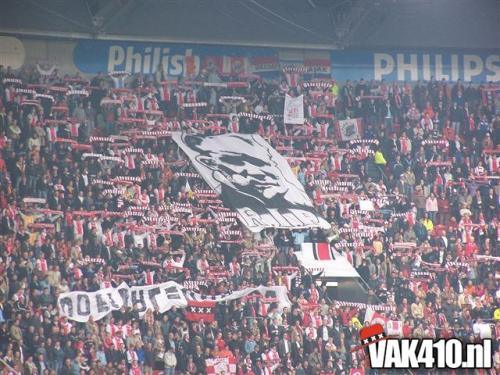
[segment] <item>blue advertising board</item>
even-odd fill
[[[332,76],[337,80],[342,81],[364,78],[366,80],[409,81],[428,81],[433,77],[437,80],[456,81],[460,79],[467,82],[471,81],[477,83],[489,81],[500,82],[500,51],[440,50],[436,49],[428,50],[421,49],[417,50],[383,50],[377,51],[363,51],[341,50],[331,51]]]
[[[280,57],[289,54],[290,50],[285,51],[275,48],[200,45],[192,44],[158,43],[92,40],[82,40],[77,43],[73,52],[74,64],[82,72],[88,74],[125,70],[134,73],[152,74],[160,64],[170,77],[187,76],[196,76],[203,68],[214,68],[223,73],[256,73],[268,78],[276,78],[280,68]],[[363,50],[333,50],[328,56],[331,63],[331,77],[342,82],[349,79],[404,81],[430,80],[432,76],[437,80],[455,81],[459,79],[479,83],[489,81],[500,82],[500,51],[494,50],[406,49],[382,49],[373,51]],[[314,57],[319,51],[300,51],[305,62],[309,54]]]
[[[197,75],[204,67],[213,67],[224,73],[248,73],[253,72],[261,74],[278,71],[278,56],[276,50],[267,48],[252,48],[217,46],[164,43],[154,43],[138,42],[82,40],[77,43],[73,52],[74,64],[82,73],[95,74],[99,72],[126,71],[133,73],[153,74],[161,63],[167,75],[174,77],[192,75]]]

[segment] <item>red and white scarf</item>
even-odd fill
[[[57,128],[53,127],[50,127],[46,129],[47,133],[47,138],[49,142],[55,142],[57,138]]]
[[[47,272],[48,268],[46,259],[42,258],[43,259],[38,259],[36,262],[36,267],[39,271],[44,273]]]
[[[71,122],[68,124],[69,126],[71,137],[76,138],[78,137],[79,133],[79,129],[80,125],[79,123]]]
[[[402,137],[401,139],[400,137],[400,146],[401,152],[405,155],[409,153],[411,149],[411,144],[410,140],[406,137]]]
[[[232,133],[239,133],[239,121],[237,119],[233,119],[231,122],[231,124],[230,129]]]
[[[333,164],[332,162],[333,170],[336,171],[341,171],[342,167],[342,163],[343,157],[342,155],[338,155],[334,157],[333,158]]]
[[[315,304],[318,303],[319,299],[319,294],[316,288],[317,287],[311,286],[310,291],[310,298],[309,300],[310,302]]]
[[[147,285],[153,285],[154,283],[154,281],[155,271],[144,271],[144,277],[146,286]]]
[[[122,338],[114,336],[112,339],[113,349],[116,351],[122,351],[124,348],[124,344]]]
[[[153,190],[158,203],[163,202],[164,202],[165,198],[165,189],[162,187],[158,189]]]
[[[83,236],[84,232],[84,221],[81,219],[77,220],[73,220],[73,228],[75,237],[79,237]]]
[[[120,249],[124,249],[125,247],[125,237],[126,231],[122,231],[114,234],[113,237],[114,242]]]
[[[121,327],[112,323],[108,323],[106,326],[106,332],[108,332],[112,337],[117,336],[118,332],[122,331],[121,330]]]
[[[237,262],[231,262],[229,266],[230,271],[231,275],[236,276],[237,276],[240,274],[241,268],[240,264]]]
[[[289,71],[284,71],[284,74],[287,82],[289,86],[294,88],[298,86],[298,84],[300,77],[300,73],[287,70]]]
[[[493,154],[490,154],[487,159],[487,163],[488,169],[491,174],[494,174],[498,172],[499,158],[497,155]]]
[[[73,275],[75,280],[80,280],[82,278],[83,274],[81,270],[77,267],[75,267],[72,269]]]
[[[135,155],[131,154],[127,154],[126,157],[126,165],[129,170],[132,170],[136,168],[135,159]]]
[[[168,85],[169,84],[163,84],[160,90],[160,97],[163,102],[169,102],[171,99],[170,89]]]
[[[68,336],[71,331],[72,325],[70,322],[66,321],[67,322],[61,322],[60,325],[61,328],[64,336]]]
[[[15,95],[15,89],[13,88],[5,88],[5,92],[6,102],[9,103],[14,101]]]
[[[328,130],[330,125],[329,123],[322,123],[324,124],[319,124],[320,128],[320,132],[319,130],[320,136],[322,138],[327,138],[328,134]]]

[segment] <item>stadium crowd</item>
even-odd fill
[[[169,80],[160,69],[152,76],[115,72],[90,79],[29,67],[16,72],[0,66],[0,356],[4,374],[205,374],[208,358],[230,358],[238,374],[335,374],[376,373],[366,367],[363,350],[350,351],[360,344],[358,332],[373,311],[396,324],[402,337],[460,338],[467,342],[492,337],[495,369],[500,372],[499,209],[498,163],[500,122],[493,84],[476,85],[432,80],[415,84],[357,81],[341,83],[285,73],[280,80],[266,81],[251,75],[222,75],[211,69],[203,69],[197,78]],[[170,137],[171,130],[207,134],[258,133],[286,158],[321,214],[332,226],[331,230],[266,230],[256,236],[244,229],[205,184]],[[57,295],[74,290],[93,291],[125,281],[130,285],[145,285],[174,279],[187,288],[214,295],[255,285],[287,285],[292,308],[279,311],[274,300],[246,298],[217,305],[213,321],[188,320],[182,310],[174,308],[162,315],[150,310],[142,319],[135,310],[122,308],[97,321],[80,323],[58,316]],[[300,266],[294,253],[303,242],[328,242],[347,257],[367,284],[369,306],[338,301],[315,272]],[[305,125],[283,125],[283,108],[286,95],[304,95]],[[347,140],[339,131],[337,120],[361,119],[360,139]]]

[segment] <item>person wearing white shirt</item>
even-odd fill
[[[138,357],[133,345],[131,345],[127,351],[127,362],[130,364],[132,364],[133,361],[137,361],[138,359]]]
[[[472,328],[473,328],[473,332],[476,337],[478,336],[481,339],[491,339],[492,335],[492,332],[490,324],[482,322],[482,320],[481,319],[477,319]]]
[[[312,339],[315,340],[317,339],[317,330],[314,326],[314,324],[312,321],[309,326],[305,330],[306,336],[312,335]]]
[[[175,370],[175,368],[177,365],[177,359],[172,347],[169,346],[168,350],[167,351],[164,356],[165,374],[166,375],[173,375]]]

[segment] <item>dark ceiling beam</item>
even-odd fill
[[[35,7],[39,9],[46,14],[49,15],[56,17],[63,20],[69,24],[76,26],[84,30],[89,31],[91,30],[91,27],[88,25],[76,20],[72,17],[70,17],[64,14],[54,10],[51,8],[42,4],[40,4],[40,2],[36,0],[28,0],[29,3]]]
[[[115,9],[103,22],[99,33],[106,33],[107,27],[117,20],[118,20],[125,14],[133,8],[137,4],[137,0],[118,0],[119,5]]]
[[[349,21],[349,26],[347,30],[347,33],[344,38],[344,45],[348,46],[351,44],[355,33],[356,33],[369,15],[375,12],[375,2],[373,1],[357,0],[353,6],[353,12],[351,13],[351,17]]]
[[[337,39],[337,42],[340,46],[345,47],[349,46],[352,42],[353,36],[369,14],[374,11],[374,0],[345,0],[340,2],[335,6],[330,9],[330,20],[331,18],[334,33]]]
[[[136,1],[132,0],[111,0],[101,1],[97,0],[91,4],[89,4],[89,0],[85,0],[90,15],[92,19],[92,23],[94,27],[94,31],[96,34],[105,33],[106,31],[106,27],[112,22],[119,18],[125,11],[129,9],[130,5]],[[93,13],[92,11],[97,9],[97,12]]]
[[[327,35],[325,35],[317,31],[297,23],[285,17],[278,12],[266,7],[260,3],[256,0],[249,0],[255,7],[271,15],[275,18],[281,21],[281,23],[290,25],[297,30],[300,30],[309,34],[313,35],[323,41],[328,41],[328,43],[332,43],[334,38],[331,38]]]
[[[109,0],[103,4],[100,0],[84,0],[92,23],[94,27],[95,32],[97,32],[101,29],[102,25],[107,18],[113,13],[117,10],[118,4],[117,0]]]

